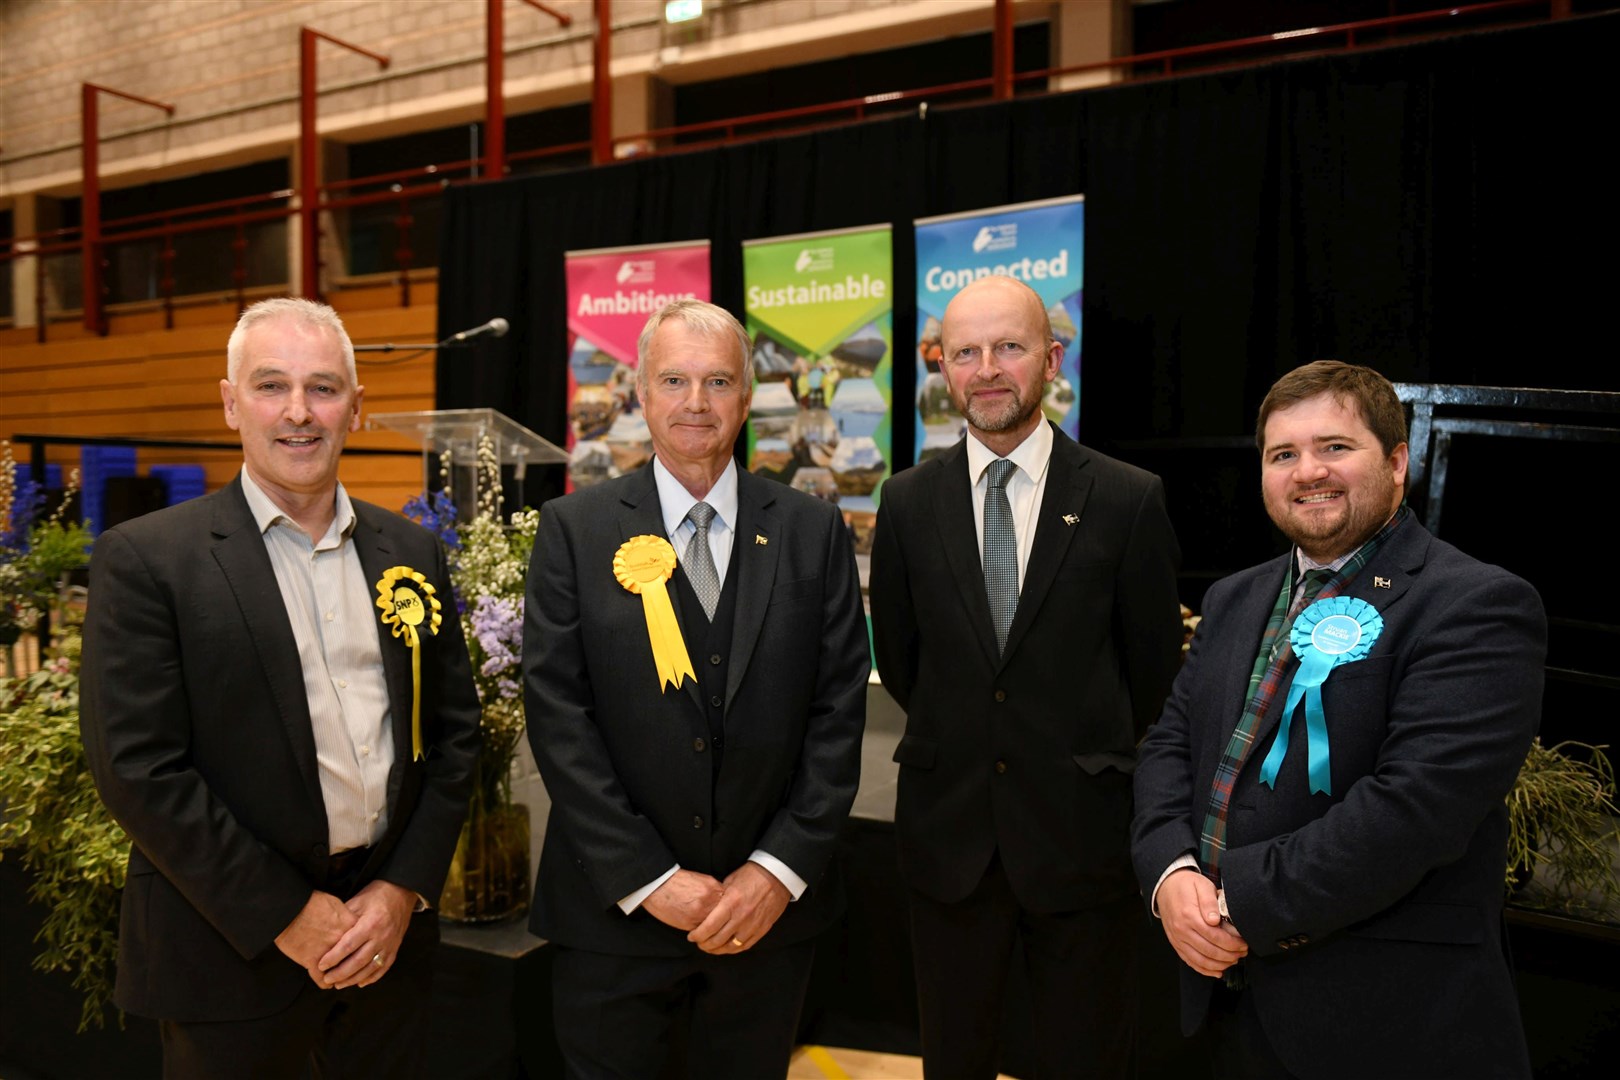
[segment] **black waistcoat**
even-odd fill
[[[708,729],[712,771],[717,776],[724,753],[724,707],[737,591],[736,540],[713,620],[709,620],[683,569],[672,576],[681,612],[682,635],[695,671]]]

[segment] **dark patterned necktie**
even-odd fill
[[[998,458],[989,465],[983,511],[983,564],[987,597],[998,644],[998,652],[1004,652],[1018,602],[1017,542],[1006,484],[1017,466],[1010,460]]]
[[[717,573],[709,543],[709,528],[715,513],[714,508],[701,500],[691,508],[687,516],[695,525],[695,533],[687,545],[682,566],[708,618],[712,621],[717,606],[720,589]]]

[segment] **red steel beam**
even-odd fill
[[[998,100],[1010,99],[1013,95],[1014,51],[1013,47],[1014,27],[1012,12],[1012,0],[995,0],[992,48],[993,52],[992,77],[993,81],[993,97]]]
[[[104,93],[163,110],[169,117],[175,113],[175,106],[104,86],[86,82],[81,85],[81,163],[82,183],[81,216],[82,265],[81,269],[83,325],[93,333],[105,336],[107,331],[103,293],[104,284],[101,263],[101,240],[99,162],[99,127],[98,94]]]
[[[504,177],[505,162],[504,59],[504,0],[487,0],[486,11],[486,102],[484,160],[486,178],[498,180]]]
[[[306,26],[300,28],[299,191],[300,233],[301,237],[299,294],[307,298],[321,299],[319,277],[319,197],[318,144],[316,125],[317,91],[316,66],[318,40],[325,40],[376,61],[383,70],[389,66],[389,58]]]
[[[591,119],[592,145],[592,163],[598,165],[611,162],[613,158],[611,62],[611,0],[593,0],[596,28],[593,55],[593,85]]]

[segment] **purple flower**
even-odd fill
[[[521,650],[523,615],[523,602],[521,598],[506,598],[484,595],[475,599],[470,618],[474,639],[486,658],[480,667],[480,675],[493,678],[502,676],[518,665]]]

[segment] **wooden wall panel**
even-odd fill
[[[235,435],[224,423],[218,383],[225,370],[225,344],[236,315],[232,307],[202,309],[213,321],[168,330],[135,328],[134,321],[116,322],[109,337],[88,337],[53,324],[49,343],[37,344],[10,331],[0,343],[0,438],[30,434],[92,437],[125,436],[235,442]],[[415,283],[412,308],[381,306],[383,289],[357,290],[351,306],[342,295],[335,302],[356,345],[433,340],[437,322],[431,283]],[[359,377],[366,390],[362,414],[430,409],[434,399],[434,361],[432,354],[384,367],[366,367],[362,353]],[[340,476],[353,495],[396,510],[423,486],[421,457],[352,455],[345,456]],[[218,450],[138,450],[139,471],[153,464],[203,464],[210,491],[228,482],[240,468],[241,454],[235,447]],[[350,438],[350,447],[410,448],[410,443],[396,434],[361,430]],[[51,446],[46,459],[72,469],[79,462],[77,447]],[[32,448],[19,442],[12,451],[24,463]]]

